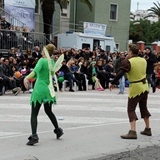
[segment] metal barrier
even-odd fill
[[[4,50],[5,49],[11,49],[13,47],[18,46],[23,50],[27,50],[25,49],[29,48],[33,49],[35,46],[39,46],[41,49],[45,44],[46,46],[46,39],[44,35],[44,33],[32,32],[24,32],[11,30],[7,30],[1,29],[0,32],[0,49]]]

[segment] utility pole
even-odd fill
[[[76,30],[76,21],[77,9],[77,0],[74,0],[74,33]]]
[[[137,10],[139,10],[139,2],[137,2]]]

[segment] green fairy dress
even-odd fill
[[[57,81],[57,78],[55,74],[60,68],[61,68],[64,57],[63,53],[54,64],[54,62],[49,56],[47,51],[44,47],[45,55],[48,57],[46,58],[41,58],[36,65],[34,69],[26,78],[26,79],[35,78],[36,80],[33,91],[31,96],[30,103],[32,106],[32,102],[36,107],[36,102],[39,102],[41,105],[43,101],[45,104],[46,102],[51,103],[52,101],[55,105],[56,103],[56,95],[54,90],[52,77],[54,76],[55,82],[56,80],[57,88],[57,92],[59,89]]]
[[[55,104],[56,100],[54,96],[53,98],[50,93],[50,91],[48,87],[48,86],[50,83],[49,77],[49,73],[48,62],[46,58],[41,58],[38,62],[33,71],[35,72],[35,77],[32,78],[36,78],[36,83],[35,81],[34,89],[31,96],[30,103],[32,104],[33,102],[35,107],[37,100],[41,105],[43,101],[45,103],[48,102],[54,102]],[[51,60],[52,67],[54,67],[54,62],[55,61]]]

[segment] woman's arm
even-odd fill
[[[34,71],[32,71],[29,75],[25,77],[28,81],[29,79],[34,77],[36,75]]]
[[[36,75],[34,71],[32,71],[29,75],[25,77],[23,82],[26,89],[28,89],[28,87],[29,79],[34,77]]]

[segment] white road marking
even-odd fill
[[[90,125],[84,126],[74,127],[68,128],[64,128],[64,132],[68,130],[85,129],[83,128],[92,128],[104,126],[111,125],[115,125],[125,123],[129,123],[127,122],[115,122],[117,123],[107,124],[106,123],[104,124]],[[19,137],[28,136],[31,134],[29,133],[24,133],[22,134],[12,135],[4,137],[0,137],[0,139],[5,139]],[[44,134],[52,132],[51,130],[49,131],[43,131],[37,133],[39,134]]]
[[[93,103],[106,103],[107,106],[107,103],[113,103],[113,105],[124,104],[125,102],[127,106],[127,94],[125,95],[115,95],[111,94],[111,95],[107,93],[108,94],[102,93],[104,94],[88,92],[87,91],[87,95],[86,93],[78,92],[76,93],[75,91],[76,95],[74,93],[74,98],[67,97],[73,95],[70,93],[61,93],[66,95],[66,97],[62,97],[61,98],[60,94],[57,101],[59,105],[59,103],[67,102],[71,103],[70,102]],[[5,105],[7,105],[6,102],[7,99],[8,103],[12,103],[13,99],[15,102],[15,98],[17,100],[17,104],[15,105],[19,105],[19,102],[25,101],[23,102],[28,103],[28,106],[30,106],[30,95],[26,94],[26,96],[22,95],[24,96],[4,96],[0,97],[1,103],[2,106],[4,102]],[[159,106],[160,102],[159,95],[149,95],[148,105],[155,105]],[[93,96],[93,98],[90,98],[90,96]],[[115,98],[115,101],[112,99]],[[154,100],[151,99],[154,98]]]
[[[82,124],[93,124],[110,123],[120,121],[125,121],[128,119],[114,118],[109,118],[93,117],[75,117],[63,116],[64,120],[61,120],[61,123]],[[30,120],[30,115],[0,115],[0,122],[29,122]],[[41,122],[47,123],[50,122],[50,121],[46,115],[45,116],[41,115],[38,116],[38,121]],[[57,118],[59,117],[58,115]],[[61,115],[60,117],[62,117]]]
[[[127,105],[125,106],[121,106],[119,103],[119,107],[116,107],[114,103],[113,106],[108,107],[107,104],[105,107],[99,106],[93,106],[92,103],[90,104],[83,106],[85,105],[78,105],[80,104],[76,105],[74,104],[68,105],[54,105],[53,107],[53,111],[56,110],[63,110],[70,111],[68,110],[77,111],[75,110],[80,111],[98,111],[119,112],[126,113],[127,109]],[[5,106],[1,104],[0,105],[0,109],[11,109],[9,110],[14,109],[12,110],[26,109],[30,111],[31,110],[31,106],[27,104],[16,104],[12,103],[14,104],[5,104]],[[159,106],[159,104],[155,104],[157,105],[151,108],[149,106],[149,111],[152,113],[160,113],[160,108],[158,108]],[[137,106],[136,111],[138,113],[139,113],[139,109]],[[43,106],[41,108],[43,111]]]
[[[108,123],[93,125],[91,125],[81,126],[68,128],[64,128],[64,133],[66,131],[73,130],[82,129],[89,128],[93,128],[105,126],[114,125],[124,124],[128,124],[128,120],[124,122],[120,122]],[[0,137],[0,139],[6,139],[19,137],[28,136],[31,134],[29,133],[23,133],[24,134],[9,135],[11,136],[4,137]],[[51,130],[49,131],[43,131],[37,133],[39,134],[44,134],[52,132]],[[152,119],[152,121],[160,121],[160,119]],[[144,123],[142,119],[140,122],[143,123]]]
[[[119,95],[116,94],[120,91],[118,90],[114,91],[113,93],[108,91],[107,89],[106,91],[102,92],[91,91],[87,92],[75,92],[73,93],[65,91],[67,92],[61,92],[58,94],[58,98],[60,99],[63,98],[61,97],[65,95],[66,97],[69,96],[69,97],[73,95],[74,95],[74,97],[82,96],[87,97],[85,96],[91,97],[89,96],[97,97],[97,96],[105,98],[104,97],[107,99],[107,97],[114,97],[119,98],[124,97],[128,97],[128,91],[125,92],[125,94]],[[6,95],[1,96],[0,100],[1,99],[12,99],[10,100],[15,99],[13,100],[18,99],[22,99],[26,98],[26,99],[30,100],[30,98],[31,94],[25,93],[24,94],[20,93],[18,96]],[[158,95],[156,91],[156,94],[150,93],[149,94],[149,98],[159,98],[159,93]],[[111,93],[113,94],[110,94]],[[61,95],[62,93],[62,96]]]
[[[9,136],[14,135],[12,136],[22,134],[22,132],[0,132],[0,137]]]

